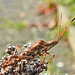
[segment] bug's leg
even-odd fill
[[[51,56],[52,56],[48,62],[47,61],[47,65],[55,56],[54,54],[51,54],[47,52],[46,54],[50,55]]]
[[[61,12],[60,23],[58,26],[58,33],[56,39],[60,36],[60,32],[61,26],[62,14]]]
[[[12,58],[15,59],[13,58],[17,58],[17,62],[23,59],[30,59],[28,58],[32,59],[34,57],[28,56],[20,56],[14,55],[10,57],[9,58],[5,63],[3,66],[3,70],[6,68],[4,67],[10,66],[8,64]]]
[[[11,58],[15,58],[15,55],[11,56],[10,56],[3,66],[3,71],[5,68],[6,66],[7,68],[9,61],[10,63]]]
[[[10,62],[11,58],[10,56],[9,58],[4,64],[2,68],[3,68],[2,72],[5,68],[5,67],[9,66],[7,64]]]
[[[44,56],[40,64],[40,67],[45,59],[46,55],[46,53],[40,56]]]
[[[16,58],[21,59],[25,59],[34,58],[30,56],[22,56],[14,55],[10,57],[9,58],[5,63],[6,64],[8,64],[10,62],[11,58],[15,59]]]
[[[18,56],[19,59],[32,59],[34,57],[28,56]]]
[[[11,58],[16,58],[18,59],[14,59],[10,61],[11,62],[7,64],[8,66],[17,62],[21,61],[23,59],[32,59],[34,57],[26,56],[15,56]],[[14,61],[14,62],[13,63],[13,61]]]
[[[18,47],[20,47],[20,45],[19,43],[16,47],[16,49],[14,53],[15,56],[17,53]]]
[[[61,35],[55,40],[58,41],[59,41],[67,29],[75,19],[74,17],[65,28]]]
[[[46,51],[45,52],[45,53],[40,56],[44,56],[40,64],[40,67],[41,65],[45,59],[46,55]],[[46,48],[43,44],[44,51],[45,50],[46,50]]]

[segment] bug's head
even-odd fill
[[[60,23],[58,33],[56,39],[53,41],[49,41],[49,43],[45,45],[49,48],[48,50],[57,44],[65,32],[66,30],[69,26],[75,19],[74,17],[70,22],[65,28],[63,32],[62,32],[60,36],[60,34],[61,22],[60,20]]]
[[[50,49],[58,43],[60,41],[53,40],[55,41],[49,41],[46,45],[46,47],[50,48],[48,50]]]

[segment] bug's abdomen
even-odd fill
[[[46,48],[45,44],[46,46],[46,42],[42,40],[38,42],[37,42],[32,46],[27,54],[29,56],[36,57],[42,55],[44,53],[45,53]]]

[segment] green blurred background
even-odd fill
[[[6,54],[5,51],[6,47],[7,49],[7,44],[11,44],[14,45],[18,44],[18,43],[23,45],[24,44],[29,42],[33,43],[37,42],[37,41],[42,39],[43,40],[49,41],[50,40],[54,40],[57,34],[58,30],[58,26],[60,22],[60,17],[62,12],[62,18],[61,29],[61,33],[67,25],[75,16],[75,0],[0,0],[0,58]],[[68,75],[72,75],[75,74],[75,32],[74,34],[75,28],[75,23],[74,21],[65,33],[57,46],[54,47],[50,50],[49,51],[50,53],[55,54],[55,58],[48,64],[48,69],[46,73],[51,74],[56,74],[56,73],[60,74],[64,73],[68,73]],[[47,62],[50,58],[50,56],[47,56],[46,59]],[[42,57],[41,58],[42,60]]]

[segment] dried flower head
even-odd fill
[[[38,73],[38,75],[42,72],[47,70],[47,64],[44,60],[41,66],[40,68],[41,59],[38,58],[38,57],[32,60],[33,61],[28,61],[25,59],[23,59],[19,61],[16,61],[19,59],[15,58],[10,60],[7,66],[8,67],[4,67],[6,68],[2,71],[3,66],[5,63],[9,58],[9,57],[13,56],[14,53],[16,49],[15,46],[13,46],[9,44],[8,46],[7,44],[7,49],[4,51],[9,55],[7,56],[2,57],[2,60],[0,60],[0,70],[1,74],[0,75],[37,75]],[[31,43],[27,43],[29,44],[24,44],[22,48],[24,51],[27,51],[29,47],[30,48],[31,47]],[[21,54],[20,52],[19,54]],[[16,53],[16,55],[17,55],[17,54]]]

